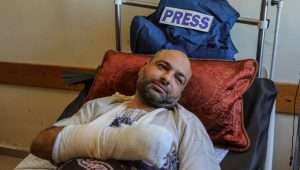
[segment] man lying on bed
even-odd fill
[[[134,96],[125,96],[120,94],[116,94],[110,97],[100,98],[87,102],[74,116],[57,122],[54,126],[44,130],[35,138],[31,146],[31,152],[35,155],[42,158],[53,161],[57,164],[65,162],[74,158],[92,158],[104,161],[102,165],[115,167],[109,163],[118,160],[119,166],[125,169],[130,169],[134,167],[137,169],[151,169],[212,170],[220,169],[218,162],[215,157],[213,145],[205,129],[200,121],[190,112],[177,103],[185,86],[186,86],[191,76],[191,65],[186,55],[180,51],[174,50],[162,50],[146,63],[139,72],[136,93]]]

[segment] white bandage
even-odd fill
[[[60,133],[61,133],[58,150],[55,151],[57,158],[54,159],[59,162],[63,162],[70,159],[78,157],[90,157],[104,160],[106,159],[129,160],[143,160],[159,168],[162,167],[165,162],[165,158],[170,151],[173,143],[173,137],[169,131],[157,125],[135,125],[123,127],[102,127],[93,122],[91,124],[83,125],[73,125],[65,127]]]

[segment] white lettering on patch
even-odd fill
[[[194,11],[170,7],[165,7],[163,12],[160,18],[160,23],[176,26],[181,27],[188,28],[196,30],[205,32],[209,32],[213,20],[213,16]]]

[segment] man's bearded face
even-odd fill
[[[170,89],[169,89],[158,80],[151,80],[144,78],[140,80],[139,80],[137,85],[137,89],[139,93],[141,98],[148,104],[155,107],[160,107],[167,108],[171,107],[176,104],[176,103],[180,97],[181,96],[172,96],[170,93]]]
[[[189,79],[191,75],[190,66],[189,60],[186,57],[182,56],[183,54],[177,51],[172,50],[168,50],[160,53],[156,56],[140,70],[139,74],[139,78],[137,82],[137,93],[142,100],[149,105],[154,107],[158,107],[169,108],[174,106],[180,98],[181,94]]]

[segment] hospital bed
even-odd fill
[[[262,78],[268,78],[273,79],[274,75],[274,68],[276,61],[276,54],[280,21],[281,10],[283,6],[283,1],[275,1],[261,0],[261,6],[259,19],[239,17],[237,21],[239,24],[243,24],[251,26],[256,26],[258,30],[257,42],[256,59],[259,65],[258,77],[253,85],[249,90],[244,97],[245,105],[245,109],[255,106],[256,114],[249,111],[245,114],[251,114],[252,118],[252,122],[249,120],[245,123],[249,134],[254,133],[251,137],[252,146],[248,152],[244,153],[234,153],[232,152],[228,154],[222,163],[222,169],[260,169],[271,170],[272,168],[273,151],[274,143],[275,115],[275,107],[274,100],[270,100],[268,104],[259,103],[257,99],[251,106],[247,105],[253,100],[263,97],[266,102],[271,98],[275,99],[276,92],[274,85],[267,79]],[[263,56],[265,35],[270,21],[269,21],[267,17],[270,4],[277,6],[277,11],[276,24],[274,36],[272,59],[269,74],[263,65]],[[122,50],[121,43],[121,17],[122,19],[121,12],[122,6],[131,6],[150,9],[156,9],[158,4],[149,1],[133,0],[115,0],[116,45],[116,49],[120,51]],[[248,94],[258,94],[253,96]],[[266,126],[261,127],[262,123]],[[253,145],[257,144],[257,148]],[[265,109],[264,106],[268,106]]]
[[[269,22],[267,18],[267,12],[269,5],[267,0],[262,0],[261,5],[261,12],[260,19],[253,19],[240,17],[238,20],[239,23],[255,26],[257,26],[258,30],[257,54],[256,59],[259,64],[258,76],[255,80],[250,88],[243,97],[244,101],[245,119],[245,126],[251,141],[251,146],[247,151],[242,153],[230,151],[221,163],[222,170],[255,170],[259,169],[272,170],[273,147],[274,141],[275,117],[275,107],[274,103],[276,95],[276,90],[273,82],[269,78],[264,68],[263,70],[263,56],[264,38]],[[95,76],[94,74],[79,73],[68,73],[64,75],[65,80],[70,84],[85,84],[85,87],[74,101],[68,105],[58,119],[59,120],[70,116],[78,110],[84,101],[92,84]],[[122,5],[134,6],[154,9],[156,4],[145,2],[120,0],[116,0],[115,3],[116,48],[118,51],[122,51],[121,42],[121,9]],[[37,164],[37,160],[31,154],[20,164],[24,167]],[[270,74],[273,75],[273,66],[276,60],[273,59]],[[276,53],[276,45],[275,43],[273,53]],[[44,162],[45,166],[50,166],[48,162]]]
[[[261,131],[265,132],[257,135],[263,135],[260,137],[251,137],[252,147],[247,153],[229,153],[222,163],[222,169],[257,169],[272,170],[272,165],[274,141],[275,117],[275,103],[271,98],[275,100],[276,92],[274,85],[265,85],[270,83],[268,79],[272,80],[274,78],[274,74],[276,59],[280,22],[281,12],[283,5],[283,0],[261,0],[260,13],[259,19],[243,17],[238,17],[237,23],[252,26],[256,26],[258,30],[257,41],[256,59],[259,65],[258,76],[253,85],[244,97],[244,101],[249,101],[250,104],[255,97],[259,98],[259,96],[253,96],[247,94],[255,94],[259,91],[262,95],[265,101],[269,100],[271,105],[264,108],[263,104],[258,102],[260,100],[256,100],[253,105],[259,110],[263,112],[265,116],[257,114],[251,115],[253,120],[246,123],[248,133],[253,133]],[[122,19],[121,12],[122,6],[130,6],[151,9],[156,9],[158,4],[156,2],[144,0],[115,0],[115,19],[116,41],[116,49],[120,51],[122,50],[121,42],[121,17]],[[264,44],[266,32],[268,29],[270,20],[267,17],[270,5],[277,7],[273,46],[270,70],[269,71],[263,66],[264,48]],[[257,148],[253,147],[253,141],[255,144],[255,141],[260,141]],[[251,106],[247,106],[248,102],[245,102],[246,108]],[[261,129],[256,129],[259,125]],[[254,121],[260,121],[264,120],[259,123]],[[260,152],[259,154],[255,154],[255,152]],[[254,97],[251,100],[250,96]]]

